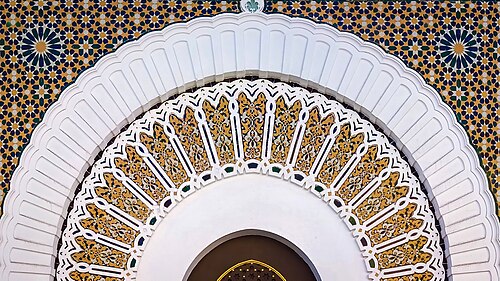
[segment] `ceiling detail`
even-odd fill
[[[444,279],[443,256],[439,243],[439,233],[425,195],[420,188],[420,184],[398,152],[385,136],[351,110],[317,93],[311,93],[304,89],[266,80],[235,80],[200,89],[193,93],[185,93],[174,99],[163,103],[134,122],[109,145],[92,167],[73,203],[62,238],[62,246],[59,253],[58,279],[91,280],[105,276],[119,280],[133,280],[143,250],[158,224],[179,202],[189,200],[188,195],[215,181],[245,173],[260,173],[290,181],[313,192],[339,214],[352,232],[366,260],[366,266],[372,280],[392,280],[396,277],[411,280],[412,276],[422,280],[440,280]]]

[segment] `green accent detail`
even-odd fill
[[[353,218],[355,217],[350,217],[349,220],[349,222],[353,225],[357,224],[356,223],[355,219]]]
[[[135,267],[136,263],[136,259],[132,259],[130,265],[130,267]]]
[[[375,263],[373,259],[372,258],[369,262],[371,268],[374,268],[375,267]]]
[[[156,223],[157,219],[155,217],[151,219],[150,224],[150,225],[154,225]]]
[[[232,167],[226,167],[224,170],[228,173],[230,173],[234,171],[234,168]]]
[[[248,1],[245,5],[246,8],[249,12],[254,13],[259,9],[259,4],[258,2],[254,0],[249,0],[251,1]]]
[[[277,167],[272,167],[272,172],[279,173],[281,170],[281,168]]]
[[[182,188],[183,193],[184,192],[188,192],[190,190],[190,186],[188,185]]]
[[[315,189],[317,192],[321,192],[325,189],[321,187],[322,186],[317,185],[316,184]]]

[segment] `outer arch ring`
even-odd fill
[[[447,251],[446,255],[450,269],[448,273],[462,279],[499,280],[500,268],[500,231],[493,198],[489,190],[486,176],[464,130],[456,120],[452,111],[442,102],[438,93],[415,72],[407,67],[398,58],[387,54],[378,46],[324,24],[317,24],[309,20],[274,14],[224,14],[210,18],[198,18],[186,23],[179,23],[145,35],[139,40],[125,44],[114,53],[107,55],[85,72],[61,94],[59,100],[50,107],[41,123],[34,131],[30,142],[21,157],[19,165],[12,177],[11,188],[5,199],[4,214],[0,219],[0,252],[7,253],[0,265],[0,275],[3,281],[27,277],[34,273],[51,278],[54,274],[53,265],[62,224],[75,189],[94,158],[121,129],[154,104],[188,88],[228,78],[254,75],[292,81],[330,95],[362,112],[392,138],[416,169],[429,194],[441,225]],[[385,70],[397,85],[404,85],[409,96],[404,102],[392,97],[392,93],[373,86],[369,92],[355,89],[357,84],[376,85],[362,69],[365,61],[378,71]],[[102,93],[100,85],[105,89],[120,69],[132,84],[129,91],[114,91]],[[155,68],[151,55],[160,50],[167,54],[169,64],[164,73]],[[415,104],[425,105],[426,115],[418,116]],[[315,59],[325,55],[325,63],[319,71]],[[419,126],[425,129],[421,137],[410,130]],[[72,143],[71,138],[87,137],[79,143]],[[191,62],[190,67],[180,67],[185,60]],[[424,135],[432,129],[438,130],[432,135]],[[133,73],[140,67],[144,65],[143,72]],[[94,108],[85,107],[85,103],[99,106]],[[136,99],[121,99],[129,94]],[[83,114],[89,118],[85,120],[78,115]],[[78,132],[79,124],[85,129]],[[386,108],[398,109],[394,113]],[[277,58],[272,54],[284,54]]]

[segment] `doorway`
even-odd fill
[[[306,262],[292,249],[280,242],[272,238],[258,235],[247,235],[231,239],[221,244],[212,250],[202,258],[194,268],[189,277],[188,281],[269,281],[317,281],[313,273]]]

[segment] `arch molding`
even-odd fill
[[[36,128],[13,176],[10,191],[6,197],[3,216],[0,220],[1,238],[0,249],[5,253],[0,268],[4,280],[21,279],[36,273],[49,279],[55,274],[53,267],[60,231],[75,189],[95,157],[122,128],[153,105],[189,88],[229,78],[253,75],[291,81],[329,95],[363,113],[389,136],[396,141],[396,145],[408,158],[410,165],[414,166],[429,195],[442,228],[441,233],[446,244],[445,256],[450,267],[448,274],[460,279],[499,280],[499,227],[486,177],[464,131],[456,121],[452,112],[440,99],[439,95],[413,71],[405,67],[401,61],[384,53],[381,49],[350,34],[340,32],[332,27],[301,19],[294,19],[281,15],[247,14],[224,14],[211,18],[199,18],[187,23],[176,24],[158,32],[151,32],[137,41],[126,44],[115,53],[106,56],[93,67],[81,75],[74,84],[65,90],[58,101],[48,110],[41,124]]]

